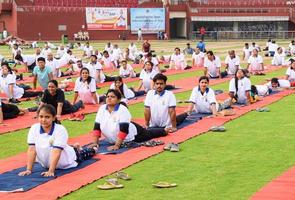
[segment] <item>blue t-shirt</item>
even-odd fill
[[[197,48],[201,49],[199,50],[203,52],[205,51],[205,43],[204,42],[200,42],[197,44]]]
[[[51,71],[50,67],[44,66],[46,67],[42,70],[38,67],[40,66],[35,66],[33,72],[34,75],[37,75],[37,78],[39,83],[44,90],[48,87],[49,79],[49,74],[53,72]]]

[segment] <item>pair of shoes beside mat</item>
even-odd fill
[[[171,142],[172,143],[167,143],[169,144],[165,145],[163,149],[167,151],[174,152],[179,152],[180,148],[179,150],[179,145],[175,143]]]
[[[118,179],[127,180],[131,180],[131,178],[127,173],[120,171],[115,174],[115,177],[117,178],[112,178],[106,179],[106,182],[102,185],[98,185],[97,188],[102,190],[119,189],[124,187],[124,185],[119,183]]]

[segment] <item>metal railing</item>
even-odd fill
[[[295,39],[295,31],[207,31],[205,35],[205,39],[212,40],[221,40],[240,39],[251,39],[255,40],[262,39],[267,39],[271,38],[280,39]],[[190,39],[196,40],[201,39],[201,36],[199,32],[193,31]]]

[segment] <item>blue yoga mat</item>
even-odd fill
[[[108,151],[107,148],[108,147],[113,145],[114,144],[110,144],[107,140],[101,140],[99,146],[98,153],[101,154],[119,154],[129,150],[133,148],[139,147],[139,145],[135,142],[129,142],[124,145],[120,149],[112,151]]]
[[[45,177],[41,176],[41,173],[46,171],[47,169],[43,168],[39,163],[35,163],[32,174],[28,176],[22,176],[24,177],[18,176],[19,171],[20,172],[26,170],[26,167],[15,169],[11,171],[0,174],[0,192],[24,192],[45,183],[58,177],[81,169],[98,161],[100,159],[91,159],[83,162],[78,165],[77,167],[68,169],[58,170],[55,171],[55,177]]]
[[[185,119],[183,123],[182,123],[178,126],[176,127],[179,129],[183,128],[194,123],[195,123],[205,117],[212,115],[212,114],[199,113],[193,112],[192,111],[191,115],[190,115]]]

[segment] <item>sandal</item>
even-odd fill
[[[151,184],[155,187],[160,188],[168,188],[175,187],[178,185],[175,183],[161,182],[159,182],[155,184]]]
[[[171,147],[173,143],[169,142],[171,143],[166,144],[163,149],[169,151],[170,151]]]
[[[107,182],[102,185],[98,185],[97,188],[100,189],[104,190],[115,189],[123,188],[124,186],[121,184],[119,184],[117,179],[115,178],[110,178],[112,179],[108,179],[105,181]]]
[[[179,145],[175,143],[172,143],[171,145],[170,152],[179,152]]]
[[[209,131],[218,132],[222,132],[226,131],[225,127],[223,126],[212,126],[209,130]]]
[[[259,112],[269,112],[270,110],[270,109],[266,107],[261,107],[263,108],[257,108],[256,111]]]
[[[125,180],[131,180],[131,178],[127,173],[120,171],[116,173],[115,176],[120,179]]]

